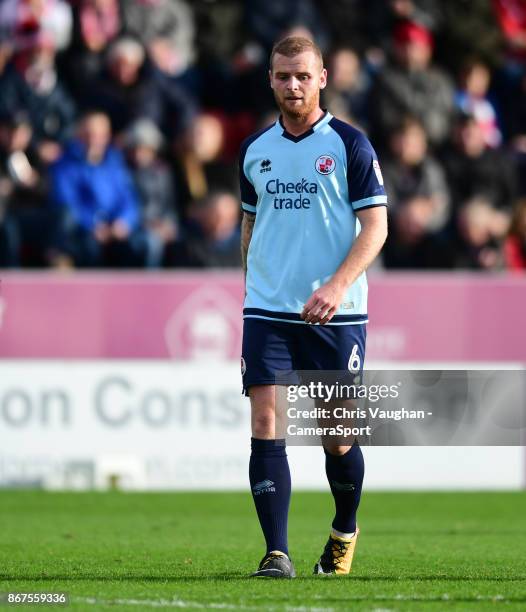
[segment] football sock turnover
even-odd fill
[[[332,526],[337,531],[349,534],[356,531],[356,514],[360,500],[364,473],[364,461],[360,446],[355,443],[343,456],[332,455],[325,450],[326,460],[326,472],[335,504],[336,511]]]
[[[288,547],[287,528],[291,489],[290,472],[286,453],[285,440],[264,440],[252,438],[251,443],[252,450],[249,467],[249,475],[252,494],[260,524],[265,538],[268,552],[278,550],[288,554]]]

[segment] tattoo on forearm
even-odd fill
[[[241,249],[242,263],[243,269],[246,275],[247,267],[247,255],[250,242],[255,221],[255,215],[250,215],[244,214],[243,216],[241,228]]]

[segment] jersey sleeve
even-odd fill
[[[349,200],[354,210],[361,210],[372,207],[379,206],[387,206],[387,195],[384,186],[384,182],[378,160],[375,152],[372,146],[365,136],[360,137],[355,140],[349,154],[347,173]]]
[[[240,185],[241,203],[243,211],[252,214],[256,214],[256,208],[258,197],[254,187],[252,183],[245,173],[245,161],[248,145],[243,144],[241,148],[239,158],[239,173]]]

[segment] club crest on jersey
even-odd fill
[[[327,175],[332,173],[335,168],[335,162],[334,158],[328,155],[322,155],[316,159],[315,166],[317,172],[323,175]]]

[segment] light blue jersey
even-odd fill
[[[305,133],[297,137],[287,133],[280,121],[250,137],[243,143],[240,154],[240,180],[243,211],[257,215],[248,252],[244,318],[258,318],[301,323],[300,313],[312,293],[330,279],[346,257],[356,237],[358,222],[354,211],[388,204],[382,177],[375,152],[366,137],[359,131],[327,113]],[[342,304],[328,325],[356,324],[367,322],[367,280],[364,272],[347,291]]]

